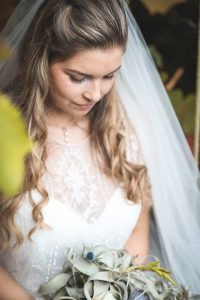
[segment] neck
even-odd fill
[[[88,128],[89,124],[89,120],[88,116],[84,116],[77,118],[79,117],[70,116],[67,114],[59,110],[48,108],[47,112],[46,121],[47,125],[65,128],[78,127]]]

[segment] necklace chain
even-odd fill
[[[66,125],[62,124],[65,126],[60,125],[54,121],[49,117],[50,123],[50,125],[54,126],[56,125],[59,129],[59,126],[61,130],[62,128],[63,138],[65,143],[69,143],[69,134],[68,127],[71,123],[72,125],[72,122],[69,123],[67,127]],[[81,128],[80,125],[79,127]]]

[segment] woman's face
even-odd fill
[[[68,60],[51,64],[50,68],[51,88],[50,92],[51,98],[51,109],[66,114],[66,116],[78,118],[86,116],[95,104],[100,101],[111,90],[115,80],[117,71],[120,67],[123,53],[123,49],[119,47],[115,47],[115,48],[107,50],[96,49],[92,50],[84,51],[78,53]]]

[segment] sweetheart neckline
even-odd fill
[[[104,208],[98,218],[94,219],[96,220],[92,222],[87,221],[81,213],[73,208],[70,204],[71,203],[65,202],[64,205],[67,207],[67,211],[72,217],[72,213],[78,220],[81,220],[83,226],[85,226],[91,229],[92,227],[96,228],[95,227],[100,224],[104,224],[106,217],[106,216],[110,215],[110,210],[112,209],[113,211],[113,202],[116,201],[116,208],[117,206],[118,208],[117,203],[120,204],[120,201],[124,201],[124,203],[127,203],[127,201],[130,201],[130,206],[132,207],[136,207],[136,206],[141,204],[137,203],[133,203],[129,200],[124,197],[116,197],[117,193],[122,193],[124,192],[122,186],[118,186],[113,192],[109,200]],[[51,201],[49,202],[50,206],[56,203],[56,204],[60,203],[60,207],[64,203],[57,200],[55,198],[51,197],[51,198],[56,201]],[[44,207],[45,211],[47,209],[48,211],[48,205]],[[53,212],[55,212],[55,209],[53,209]],[[63,210],[61,211],[64,213],[65,213]],[[79,224],[79,222],[76,223]]]

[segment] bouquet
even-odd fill
[[[114,250],[102,245],[92,247],[85,246],[81,254],[77,254],[70,248],[66,251],[67,259],[63,267],[62,272],[55,277],[49,282],[40,287],[39,293],[47,299],[58,300],[64,299],[79,300],[85,299],[90,300],[164,300],[173,300],[200,299],[200,296],[192,296],[185,290],[176,286],[176,284],[170,276],[168,271],[160,267],[159,260],[145,265],[137,265],[133,263],[133,258],[124,250]]]

